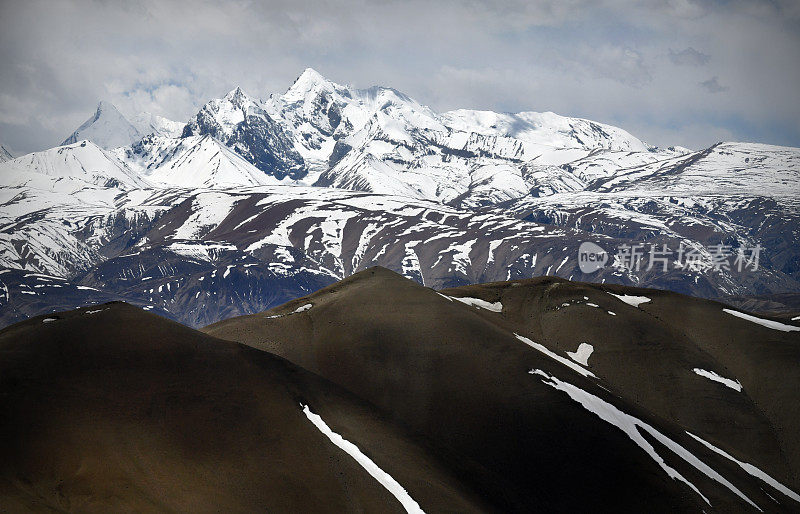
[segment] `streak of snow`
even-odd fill
[[[594,395],[572,384],[563,381],[539,369],[529,371],[530,374],[544,377],[543,383],[564,392],[586,409],[605,421],[615,426],[621,430],[653,459],[667,474],[670,478],[682,481],[698,494],[705,502],[711,505],[710,501],[702,494],[696,486],[684,477],[676,470],[668,465],[646,438],[640,433],[640,429],[646,431],[655,439],[696,469],[708,477],[724,486],[750,505],[763,512],[760,508],[729,481],[682,446],[640,419],[623,412],[613,405]]]
[[[313,305],[309,303],[310,304],[305,304],[294,311],[291,313],[297,313],[305,311],[310,309],[314,306]]]
[[[738,465],[746,472],[752,476],[758,478],[795,501],[800,503],[800,495],[782,484],[755,466],[751,464],[744,462],[738,460],[723,450],[717,447],[697,436],[687,431],[687,434],[705,446],[715,452],[734,462]]]
[[[499,313],[502,312],[503,307],[501,302],[490,302],[476,298],[468,297],[454,297],[447,297],[452,299],[468,305],[477,307]]]
[[[542,345],[533,341],[528,338],[514,333],[515,337],[522,342],[546,355],[551,358],[577,372],[584,377],[596,377],[593,373],[581,366],[570,360],[560,356],[554,353]]]
[[[332,430],[319,415],[312,413],[308,406],[302,404],[303,412],[312,424],[334,444],[353,458],[374,478],[399,501],[407,512],[424,514],[422,508],[394,478],[383,470],[354,444]]]
[[[312,308],[314,306],[313,305],[309,303],[310,304],[305,304],[299,307],[290,313],[267,316],[268,319],[278,318],[290,315],[297,313],[303,312]]]
[[[787,332],[794,331],[800,331],[800,327],[799,327],[761,318],[754,316],[730,309],[724,308],[723,311],[734,316],[741,318],[771,329]]]
[[[712,371],[707,370],[699,368],[694,368],[693,371],[698,375],[713,381],[718,382],[726,386],[739,392],[743,391],[742,390],[742,386],[740,382],[736,380],[725,378]]]

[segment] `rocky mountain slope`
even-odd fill
[[[652,458],[654,473],[668,476],[706,511],[793,511],[800,508],[798,419],[790,405],[795,402],[794,388],[800,385],[800,326],[752,316],[721,304],[662,291],[570,282],[551,277],[477,285],[434,291],[378,267],[267,312],[222,321],[204,329],[207,333],[278,354],[362,396],[397,419],[454,451],[466,453],[489,469],[508,478],[503,492],[516,492],[528,511],[544,507],[542,498],[557,498],[545,510],[586,511],[581,494],[589,492],[595,505],[612,505],[618,490],[593,473],[609,462],[602,441],[621,435],[629,445]],[[563,393],[557,409],[542,405],[536,391],[549,388]],[[592,429],[576,426],[570,418],[573,409],[592,414]],[[660,507],[625,485],[627,501],[643,500],[647,511]],[[745,470],[761,484],[743,485],[749,480],[726,475]],[[576,471],[571,463],[582,462],[590,454],[593,464]],[[767,481],[784,492],[776,496]],[[631,510],[631,506],[616,505],[612,510]],[[705,460],[711,469],[701,466],[695,459]],[[606,468],[607,479],[617,472]],[[619,486],[628,480],[612,479]]]
[[[280,179],[284,177],[301,178],[304,174],[302,157],[296,152],[280,124],[274,121],[264,109],[260,101],[252,99],[238,87],[223,98],[210,101],[188,122],[183,132],[183,137],[206,135],[212,136],[231,148],[267,175],[271,175]]]
[[[635,285],[648,285],[708,296],[797,289],[797,273],[792,260],[796,247],[787,246],[786,240],[751,236],[760,227],[729,223],[722,215],[689,215],[692,211],[670,201],[628,199],[620,205],[597,201],[595,209],[576,202],[574,217],[556,210],[549,219],[522,207],[515,217],[510,210],[484,209],[478,212],[404,197],[295,186],[264,186],[232,190],[140,189],[120,190],[42,177],[50,183],[38,190],[26,185],[4,188],[2,245],[5,270],[0,278],[7,293],[0,303],[0,311],[6,323],[45,311],[49,300],[53,309],[108,299],[123,299],[149,309],[155,309],[192,326],[269,308],[377,264],[387,267],[428,286],[446,287],[543,275]],[[630,270],[613,258],[605,268],[586,274],[579,268],[579,248],[582,241],[596,241],[609,249],[639,241],[671,246],[708,244],[740,237],[742,247],[759,240],[766,246],[759,270],[715,269],[706,250],[692,267]]]

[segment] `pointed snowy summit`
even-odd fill
[[[309,94],[317,94],[322,91],[326,92],[345,91],[346,88],[329,80],[311,67],[305,69],[301,75],[297,78],[282,97],[283,101],[287,103],[292,103],[306,99]]]
[[[224,100],[230,103],[239,108],[245,107],[255,101],[241,89],[242,88],[238,86],[225,95]]]
[[[84,140],[88,140],[105,149],[110,149],[131,144],[139,140],[143,136],[137,128],[117,110],[115,106],[109,102],[100,101],[94,115],[87,120],[61,144],[68,145]]]
[[[296,86],[304,86],[316,84],[321,83],[327,83],[331,82],[321,74],[312,68],[308,67],[302,72],[290,87],[290,89]]]

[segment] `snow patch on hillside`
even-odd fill
[[[651,301],[651,299],[643,296],[627,295],[623,294],[619,295],[609,292],[607,293],[617,298],[623,302],[634,307],[639,307],[642,303],[646,303]]]

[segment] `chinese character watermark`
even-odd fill
[[[759,244],[748,248],[743,247],[735,248],[731,245],[720,243],[703,248],[697,245],[688,246],[681,243],[676,250],[671,249],[665,244],[621,244],[614,256],[613,264],[635,272],[656,270],[665,273],[671,269],[696,271],[704,269],[711,269],[715,271],[728,271],[735,270],[739,272],[758,270],[763,249]],[[603,247],[591,242],[584,242],[579,246],[578,265],[583,273],[590,274],[606,266],[610,259],[610,255]]]

